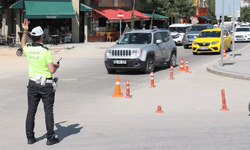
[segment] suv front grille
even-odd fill
[[[202,43],[196,43],[200,46],[209,46],[211,44],[209,43],[204,43],[206,44]]]
[[[112,56],[131,56],[131,50],[112,50]]]

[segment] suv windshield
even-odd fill
[[[201,31],[205,29],[207,29],[207,27],[205,26],[192,26],[190,30],[191,31]]]
[[[185,33],[185,31],[186,27],[169,27],[169,31],[172,32]]]
[[[243,32],[241,31],[246,32],[250,32],[250,28],[236,28],[236,32]]]
[[[201,32],[198,37],[201,38],[214,37],[220,37],[221,33],[221,31],[215,31],[209,32],[211,31],[204,31],[206,32]]]
[[[117,44],[149,44],[151,43],[151,39],[152,39],[151,33],[127,33],[123,34]]]

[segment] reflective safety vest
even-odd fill
[[[51,50],[50,50],[46,47],[43,46],[43,44],[37,43],[32,43],[32,45],[30,46],[26,46],[23,48],[23,52],[24,52],[28,60],[29,64],[29,76],[30,78],[34,78],[38,75],[45,76],[48,78],[51,78],[52,76],[52,75],[49,71],[48,65],[46,64],[51,63],[53,63],[53,59]]]

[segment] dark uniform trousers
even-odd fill
[[[54,123],[53,110],[54,100],[55,94],[51,83],[47,83],[43,86],[39,85],[41,84],[36,84],[36,82],[31,80],[29,80],[28,89],[28,111],[26,121],[26,134],[27,138],[33,138],[34,136],[35,116],[40,99],[42,99],[44,106],[45,115],[47,134],[47,138],[49,139],[55,134],[54,131]]]

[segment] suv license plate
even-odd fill
[[[205,50],[209,49],[207,48],[209,47],[200,47],[200,49]]]
[[[114,60],[113,63],[116,64],[127,64],[126,60]]]

